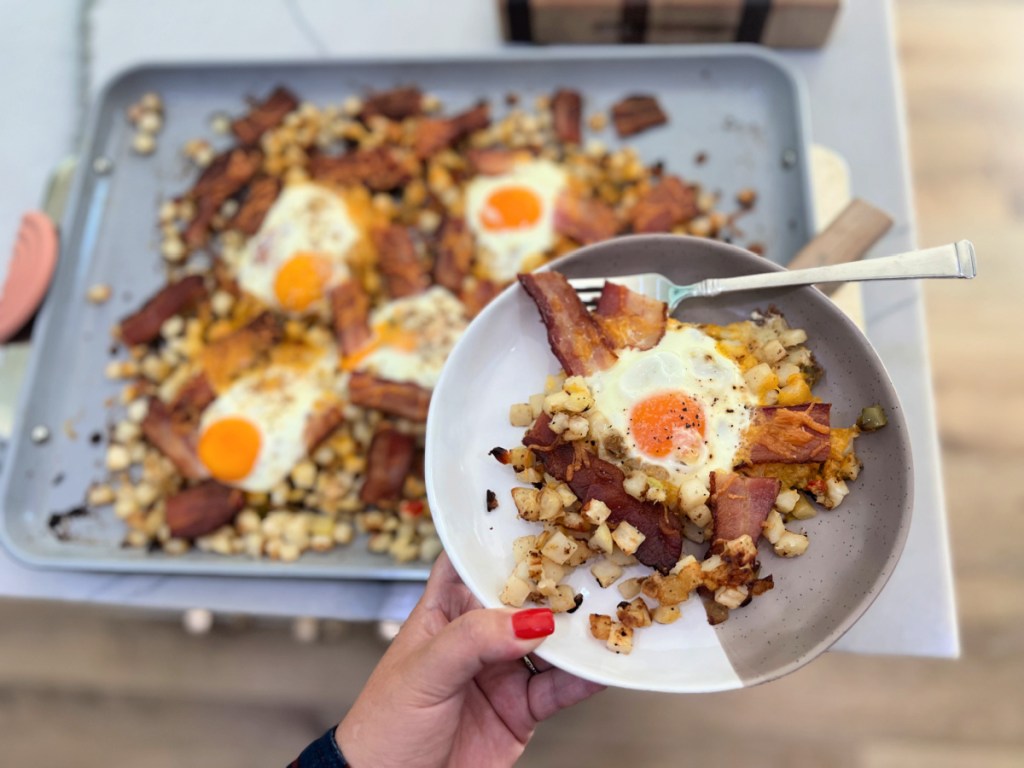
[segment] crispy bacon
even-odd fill
[[[363,372],[354,372],[349,379],[349,399],[355,405],[371,408],[414,421],[422,422],[426,421],[431,395],[430,391],[412,383],[385,380]]]
[[[495,298],[502,291],[502,286],[492,281],[470,277],[463,286],[459,295],[469,318],[473,318],[481,312],[487,304]]]
[[[181,423],[197,424],[202,411],[216,398],[216,393],[205,373],[201,372],[196,374],[181,387],[170,404],[170,411],[174,420]]]
[[[780,489],[780,483],[776,478],[747,477],[728,472],[716,471],[711,474],[709,506],[712,512],[714,529],[712,540],[734,540],[747,533],[756,544],[762,530],[762,526],[773,506]]]
[[[434,282],[457,294],[461,291],[463,283],[469,273],[474,251],[474,244],[472,235],[463,219],[456,217],[448,217],[440,227],[437,237],[437,252],[433,272]]]
[[[628,214],[634,232],[641,233],[668,232],[675,226],[692,220],[698,213],[695,188],[686,184],[677,176],[667,176],[638,200]]]
[[[245,198],[234,217],[227,223],[227,228],[239,231],[248,236],[254,235],[259,229],[268,211],[277,199],[281,188],[281,180],[270,176],[262,175],[256,177],[249,186]]]
[[[649,349],[657,344],[665,333],[667,318],[667,305],[663,302],[634,292],[618,284],[606,282],[596,306],[594,316],[606,336],[614,345],[616,350],[628,347],[644,350]]]
[[[179,538],[192,539],[209,533],[230,522],[243,507],[245,502],[244,493],[240,490],[225,486],[213,480],[208,480],[182,491],[168,498],[166,504],[166,520],[172,536]]]
[[[344,355],[348,356],[356,354],[371,340],[372,333],[369,323],[370,299],[358,280],[350,279],[341,283],[331,291],[330,297],[335,335]]]
[[[210,224],[223,203],[249,183],[261,168],[263,157],[262,151],[255,147],[241,147],[225,151],[217,156],[204,171],[186,196],[197,206],[195,215],[187,227],[184,236],[185,244],[192,250],[206,246],[210,233]]]
[[[581,140],[581,123],[582,101],[580,93],[574,90],[560,89],[554,95],[551,101],[551,106],[555,136],[559,141],[579,144]]]
[[[510,172],[523,154],[510,149],[492,147],[490,148],[471,148],[466,150],[465,157],[470,168],[475,174],[492,175],[498,175]]]
[[[612,510],[607,522],[613,529],[626,520],[646,537],[635,554],[639,561],[664,573],[670,571],[678,561],[682,550],[681,522],[662,504],[638,501],[623,489],[624,474],[618,467],[580,449],[584,455],[580,457],[574,444],[564,443],[552,449],[536,451],[536,456],[549,474],[567,483],[577,497],[585,502],[591,499],[603,501]],[[524,445],[531,446],[528,441],[524,440]]]
[[[417,87],[399,87],[390,90],[373,93],[367,97],[359,116],[364,121],[374,116],[381,116],[394,120],[400,120],[422,114],[422,92]]]
[[[804,405],[760,407],[755,413],[753,424],[747,434],[747,443],[745,463],[755,464],[772,463],[800,464],[826,461],[830,454],[830,404],[812,403]]]
[[[246,145],[256,144],[264,133],[282,124],[286,115],[296,109],[300,105],[297,97],[286,88],[278,86],[262,102],[251,100],[251,109],[247,114],[234,120],[231,125],[232,131],[241,144]]]
[[[556,231],[582,244],[589,244],[609,239],[617,235],[618,223],[614,210],[600,200],[593,198],[588,198],[565,190],[557,199],[554,214],[554,224]]]
[[[476,131],[490,126],[490,115],[489,106],[484,102],[464,112],[449,118],[424,118],[417,123],[413,141],[414,150],[417,156],[424,159],[444,149],[452,146],[463,138]]]
[[[417,250],[408,228],[397,224],[375,228],[372,232],[372,239],[378,255],[378,265],[385,284],[387,293],[393,298],[400,298],[416,294],[428,287],[429,279],[426,265]]]
[[[226,336],[209,343],[202,352],[201,359],[205,372],[215,389],[222,389],[238,374],[253,365],[264,355],[283,337],[283,321],[268,311],[262,313],[247,324]]]
[[[556,272],[543,272],[531,274],[519,274],[519,281],[536,304],[547,331],[549,345],[567,373],[571,375],[588,375],[610,367],[616,360],[615,354],[597,323],[588,311],[564,276]]]
[[[311,177],[315,180],[342,186],[364,185],[377,192],[388,192],[400,187],[410,180],[411,174],[401,155],[392,148],[383,146],[365,150],[358,150],[339,155],[329,155],[317,153],[310,158],[309,169]]]
[[[523,443],[526,447],[545,449],[549,448],[559,441],[559,435],[550,429],[551,416],[547,412],[542,412],[535,420],[524,437]]]
[[[176,416],[168,406],[157,397],[150,398],[148,413],[141,424],[142,432],[148,441],[165,455],[186,479],[195,480],[207,477],[209,473],[200,461],[196,452],[197,434],[196,429],[197,421]]]
[[[643,95],[636,95],[625,98],[612,106],[612,118],[618,137],[623,138],[637,134],[656,126],[667,123],[667,117],[654,97]]]
[[[398,501],[401,497],[405,479],[413,466],[415,450],[415,439],[411,436],[400,432],[389,426],[381,426],[375,433],[370,446],[367,458],[366,479],[360,491],[360,500],[367,504],[378,505],[384,503]]]
[[[308,415],[306,421],[303,434],[304,442],[307,452],[311,453],[340,426],[344,419],[343,410],[339,405],[331,405]]]
[[[120,326],[120,335],[123,342],[127,345],[148,343],[158,338],[163,324],[166,320],[194,306],[206,297],[206,289],[201,275],[191,275],[180,280],[168,284],[151,297],[141,308],[121,321]]]

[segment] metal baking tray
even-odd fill
[[[429,569],[423,564],[397,565],[366,550],[364,541],[324,554],[308,553],[293,564],[193,552],[179,557],[121,547],[123,526],[109,508],[76,515],[90,483],[103,479],[106,436],[113,413],[104,402],[116,397],[120,384],[106,380],[103,369],[111,358],[110,327],[163,284],[156,220],[158,202],[187,189],[194,175],[179,151],[184,141],[200,135],[215,140],[209,124],[214,113],[244,111],[246,96],[264,94],[277,83],[287,85],[302,98],[316,103],[339,103],[347,96],[412,82],[441,98],[448,110],[457,110],[487,97],[498,116],[505,108],[503,95],[514,91],[529,106],[536,96],[562,86],[581,90],[588,115],[631,93],[656,94],[670,118],[669,125],[626,140],[648,162],[663,160],[669,170],[694,179],[729,200],[743,187],[758,191],[757,206],[741,220],[746,242],[762,242],[768,258],[785,264],[814,232],[810,186],[808,117],[801,85],[778,58],[754,48],[705,46],[695,49],[666,49],[507,51],[492,56],[342,61],[310,64],[281,63],[148,66],[128,71],[107,85],[92,110],[78,168],[62,225],[62,251],[58,269],[34,335],[33,351],[0,489],[0,537],[14,555],[28,564],[56,568],[158,573],[404,580],[424,579]],[[147,91],[158,91],[164,99],[166,120],[154,156],[133,155],[125,109]],[[104,282],[116,288],[111,301],[97,308],[84,300],[88,286]],[[49,440],[34,442],[31,432],[41,426],[49,431]],[[595,137],[614,147],[618,142],[609,128]]]

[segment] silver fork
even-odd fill
[[[610,277],[581,278],[568,280],[586,305],[594,306],[606,281],[616,283],[636,292],[666,302],[670,315],[685,299],[716,296],[722,293],[778,287],[821,283],[932,278],[954,278],[971,279],[977,275],[974,247],[967,239],[946,245],[861,261],[799,270],[763,273],[725,278],[711,278],[688,285],[677,285],[661,274],[649,273]]]

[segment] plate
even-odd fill
[[[910,523],[912,503],[912,461],[904,413],[882,363],[861,331],[816,288],[801,287],[737,293],[686,302],[674,313],[678,320],[723,323],[745,320],[754,309],[778,306],[792,326],[808,330],[810,347],[826,372],[814,393],[833,405],[832,424],[852,425],[863,406],[880,403],[889,415],[888,426],[857,441],[864,467],[843,504],[799,525],[812,542],[806,554],[793,560],[778,558],[763,540],[759,551],[763,574],[773,574],[776,587],[717,627],[708,625],[700,598],[692,597],[682,605],[682,618],[673,625],[655,625],[635,634],[632,654],[616,656],[589,635],[589,613],[612,614],[621,597],[615,587],[600,589],[586,567],[578,568],[567,580],[584,599],[578,612],[556,615],[556,631],[538,650],[543,659],[579,676],[612,686],[664,692],[706,692],[744,687],[771,680],[795,670],[826,650],[859,618],[883,588],[901,553]],[[472,324],[450,357],[432,399],[426,439],[427,491],[438,532],[456,570],[483,605],[497,608],[502,586],[513,568],[512,539],[538,531],[538,526],[518,519],[509,491],[517,484],[510,468],[497,463],[488,453],[495,446],[511,447],[521,442],[523,430],[508,425],[509,406],[544,388],[545,376],[559,371],[533,301],[516,285],[502,293]],[[683,237],[656,235],[621,238],[579,250],[549,265],[571,278],[658,271],[679,283],[782,269],[751,253],[726,244]],[[484,500],[489,489],[496,492],[500,507],[488,513]],[[624,578],[649,571],[640,566],[625,570]]]

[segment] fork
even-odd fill
[[[685,299],[709,297],[731,292],[822,283],[931,278],[952,278],[971,279],[977,275],[975,252],[971,241],[962,240],[946,245],[862,261],[798,270],[762,273],[725,278],[711,278],[687,285],[677,285],[661,274],[649,273],[620,276],[570,279],[569,282],[586,305],[594,306],[606,281],[610,281],[646,296],[666,302],[670,315]]]

